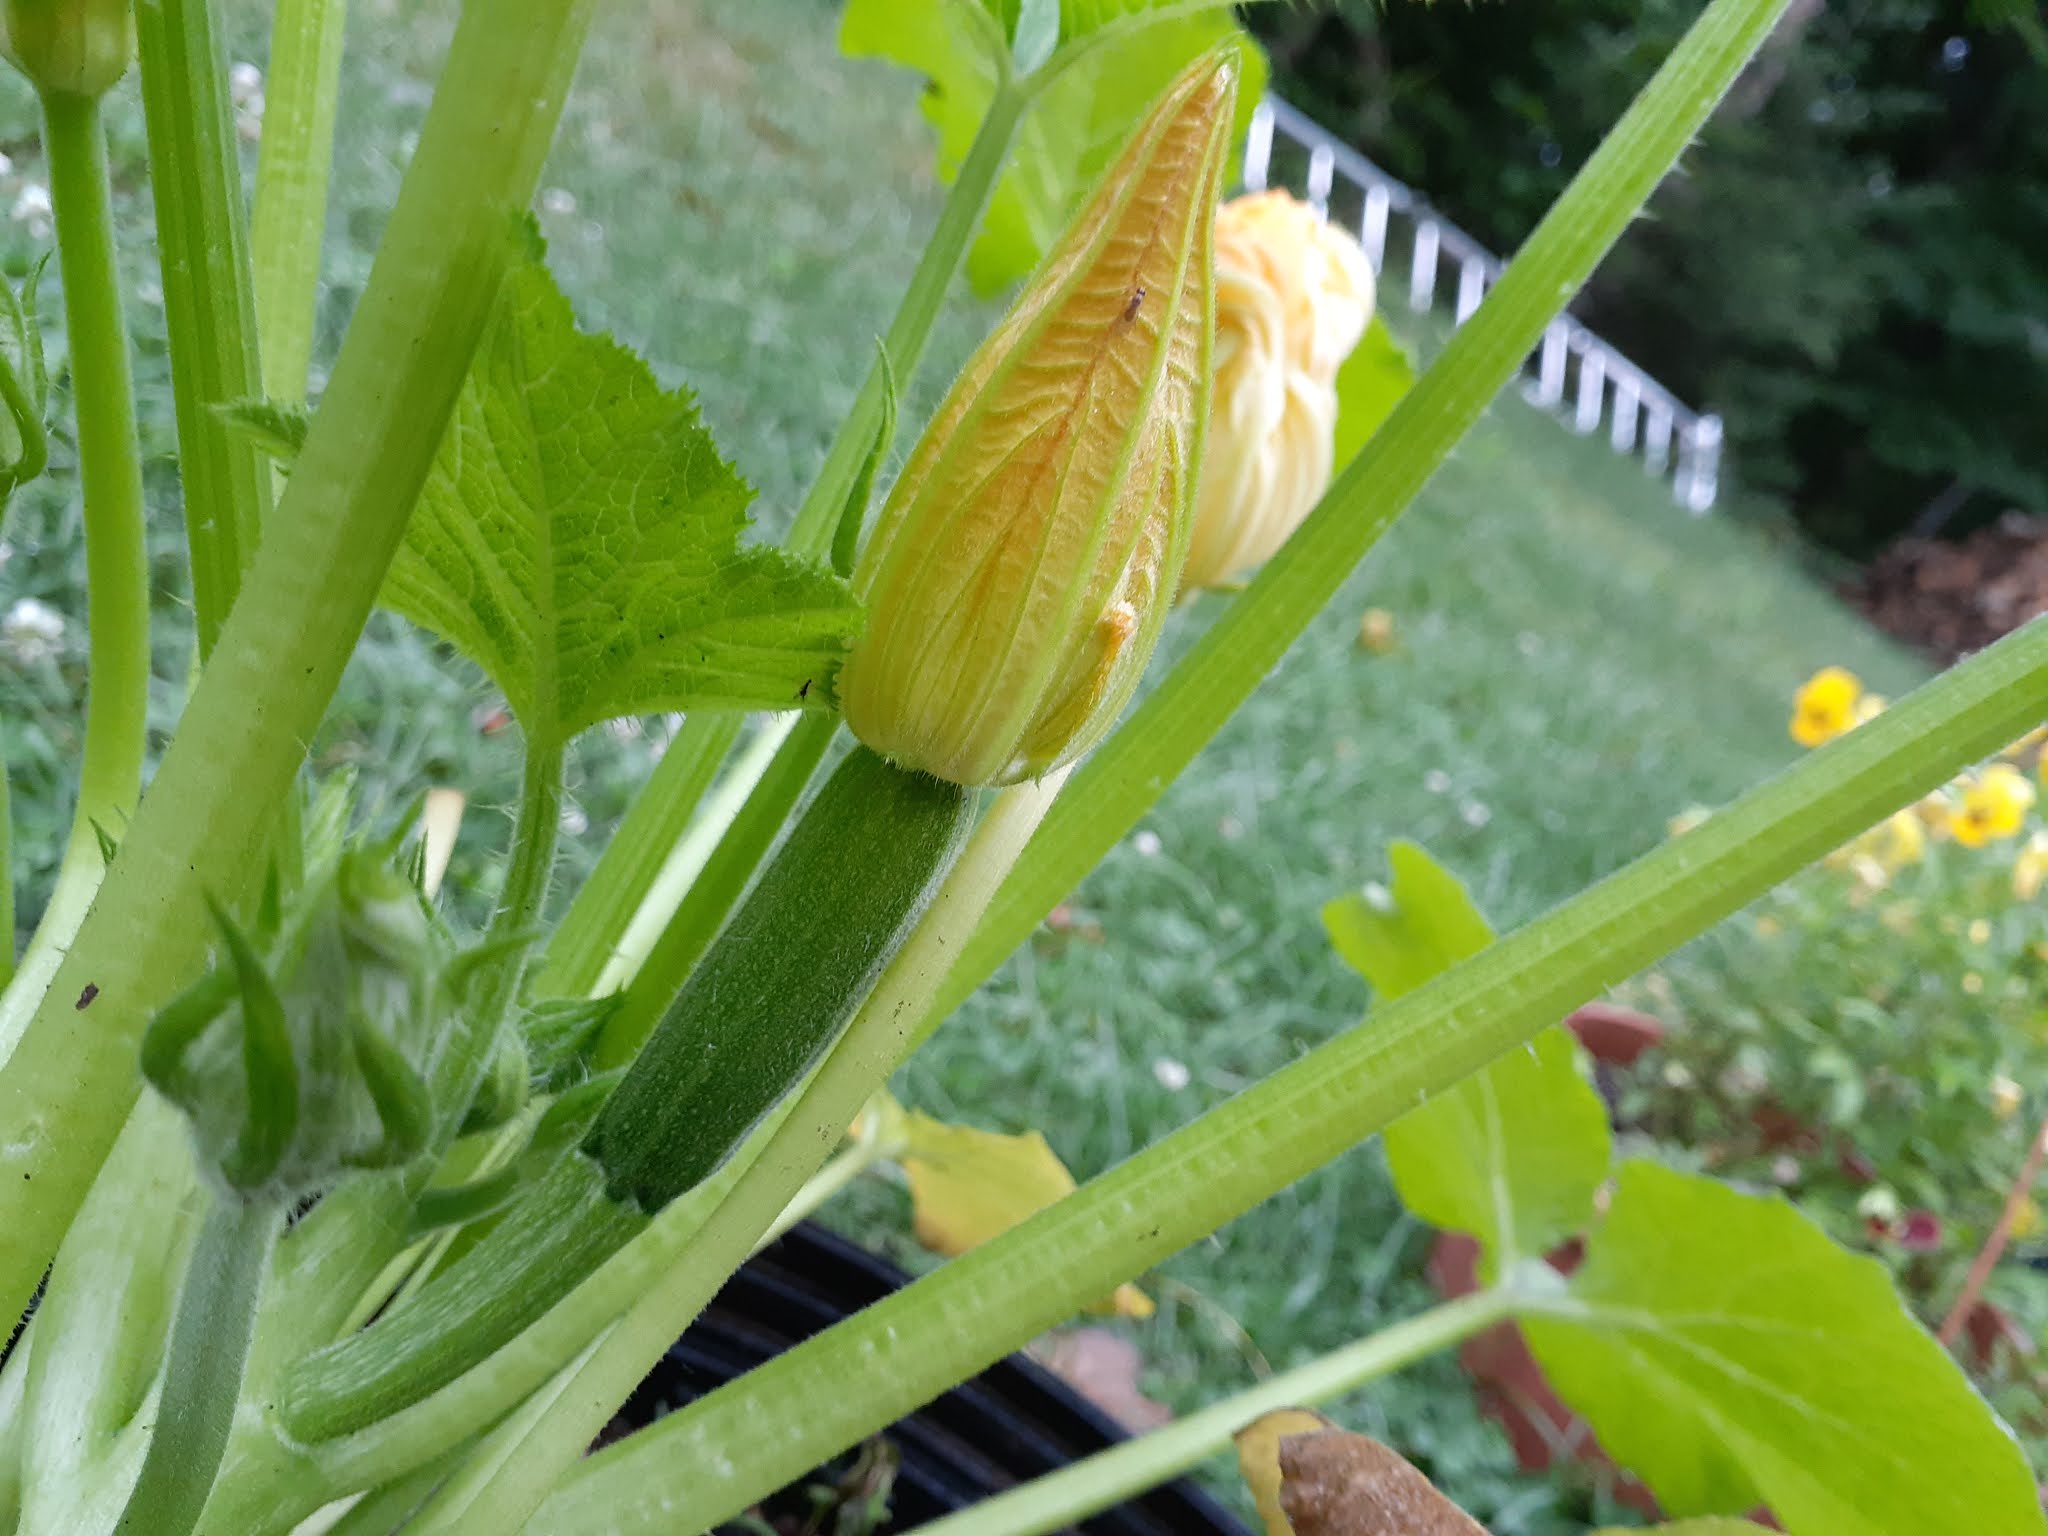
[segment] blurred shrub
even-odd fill
[[[1687,400],[1725,415],[1735,470],[1750,484],[1788,495],[1806,528],[1826,542],[1858,554],[1916,523],[1973,527],[2014,503],[2048,510],[2048,440],[2030,428],[2048,408],[2048,339],[2037,302],[2048,271],[2048,72],[2030,55],[2040,28],[1990,25],[1964,0],[1794,0],[1783,25],[1704,134],[1703,151],[1666,185],[1576,308]],[[1569,0],[1553,5],[1394,5],[1348,0],[1331,12],[1260,6],[1247,14],[1270,43],[1278,85],[1502,252],[1517,245],[1699,7],[1688,0]]]

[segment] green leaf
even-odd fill
[[[1394,1122],[1383,1136],[1390,1169],[1403,1204],[1433,1225],[1470,1234],[1484,1246],[1484,1272],[1497,1276],[1585,1227],[1609,1165],[1612,1147],[1605,1106],[1579,1073],[1575,1043],[1563,1027],[1552,1027],[1523,1050],[1514,1051]],[[1324,922],[1340,955],[1370,980],[1382,1001],[1403,995],[1491,944],[1492,931],[1459,882],[1418,846],[1403,840],[1390,848],[1391,890],[1371,889],[1334,900],[1324,908]]]
[[[1415,367],[1407,350],[1392,335],[1382,318],[1376,314],[1362,338],[1341,366],[1335,379],[1339,406],[1334,437],[1334,465],[1339,472],[1349,464],[1415,381]]]
[[[709,708],[792,708],[802,695],[819,702],[860,616],[849,588],[826,570],[771,548],[740,546],[751,491],[718,453],[688,393],[661,390],[645,364],[611,339],[578,332],[569,303],[536,257],[514,263],[383,591],[384,604],[450,642],[491,675],[532,738],[562,740],[605,719],[644,712]]]
[[[1531,1347],[1561,1396],[1588,1419],[1607,1451],[1645,1481],[1665,1508],[1678,1515],[1744,1510],[1764,1502],[1790,1532],[1849,1536],[1923,1536],[1932,1532],[2036,1533],[2047,1529],[2032,1476],[2016,1444],[1953,1361],[1907,1312],[1877,1261],[1845,1252],[1782,1198],[1744,1195],[1708,1179],[1633,1160],[1620,1166],[1612,1205],[1564,1299],[1523,1322]]]
[[[1240,132],[1262,95],[1267,75],[1264,55],[1233,21],[1226,4],[1192,8],[1183,0],[1060,0],[1058,48],[1043,71],[1050,79],[1025,118],[967,264],[970,280],[983,294],[997,291],[1029,272],[1158,93],[1195,56],[1224,40],[1237,39],[1243,63],[1237,100]],[[1010,66],[1006,57],[1021,20],[1040,7],[1017,0],[850,0],[842,22],[840,46],[849,57],[883,57],[928,77],[924,111],[937,132],[940,174],[949,180]]]
[[[230,429],[275,460],[288,464],[298,456],[310,429],[311,413],[303,406],[265,399],[249,399],[218,404],[213,408]]]
[[[1770,1536],[1766,1528],[1746,1520],[1721,1517],[1708,1517],[1663,1524],[1649,1528],[1604,1528],[1593,1536]]]

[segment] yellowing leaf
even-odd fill
[[[1234,1437],[1241,1473],[1249,1489],[1268,1536],[1296,1536],[1280,1504],[1281,1476],[1279,1453],[1280,1441],[1287,1436],[1317,1433],[1333,1426],[1322,1416],[1306,1409],[1292,1408],[1268,1412],[1238,1431]]]
[[[1007,1135],[947,1124],[913,1111],[906,1120],[907,1148],[900,1161],[910,1183],[915,1236],[921,1244],[947,1257],[957,1256],[1003,1233],[1075,1190],[1074,1178],[1038,1131]],[[1128,1283],[1091,1311],[1142,1319],[1151,1315],[1155,1306],[1142,1290]]]
[[[1228,0],[1064,0],[1059,7],[1059,58],[1079,44],[1090,50],[1044,89],[1023,120],[968,260],[968,275],[981,293],[995,292],[1029,272],[1153,100],[1190,61],[1225,39],[1237,40],[1241,64],[1237,127],[1241,130],[1260,99],[1266,78],[1265,56],[1230,16]],[[949,181],[966,155],[997,88],[1001,52],[1009,49],[1019,15],[1018,0],[849,0],[841,22],[840,47],[848,57],[881,57],[924,74],[929,82],[922,109],[938,135],[939,174]],[[1109,39],[1090,36],[1113,28]]]
[[[1484,1529],[1436,1489],[1425,1476],[1394,1451],[1367,1436],[1334,1428],[1314,1413],[1290,1408],[1265,1415],[1237,1434],[1238,1458],[1269,1536],[1486,1536]]]

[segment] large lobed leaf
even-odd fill
[[[1226,4],[1192,8],[1183,0],[1060,0],[1060,50],[1086,48],[1086,55],[1051,81],[1026,115],[968,261],[969,279],[984,293],[996,291],[1029,272],[1150,104],[1191,59],[1222,41],[1237,40],[1242,60],[1238,100],[1240,131],[1261,97],[1267,73],[1263,54],[1235,23]],[[1023,0],[848,0],[839,41],[847,56],[884,58],[925,75],[929,83],[923,110],[939,136],[939,171],[947,180],[964,157],[999,83],[1005,52],[1016,33]],[[1162,13],[1148,24],[1133,25],[1150,11]]]
[[[508,277],[383,593],[384,604],[442,637],[485,669],[533,737],[560,742],[602,720],[636,713],[708,707],[784,709],[827,699],[829,679],[860,620],[851,589],[824,569],[770,548],[741,546],[751,490],[720,456],[688,393],[661,389],[642,360],[608,338],[579,332],[570,306],[536,253],[520,261]]]
[[[1397,1120],[1383,1135],[1390,1169],[1403,1204],[1434,1225],[1471,1234],[1481,1242],[1486,1273],[1497,1276],[1584,1228],[1612,1155],[1605,1107],[1578,1071],[1576,1045],[1563,1027],[1552,1027],[1524,1050],[1513,1052]],[[1458,881],[1414,843],[1402,841],[1389,848],[1390,887],[1338,898],[1324,907],[1324,922],[1340,955],[1370,981],[1383,1001],[1403,995],[1489,945],[1493,932]]]
[[[2025,1459],[1945,1351],[1908,1315],[1878,1262],[1845,1252],[1782,1198],[1749,1196],[1709,1179],[1633,1160],[1620,1165],[1612,1204],[1564,1301],[1523,1320],[1529,1342],[1553,1385],[1591,1423],[1608,1451],[1644,1479],[1667,1509],[1679,1514],[1733,1511],[1766,1503],[1794,1536],[1926,1536],[1938,1532],[2029,1533],[2048,1529]]]

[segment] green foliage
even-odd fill
[[[608,718],[683,708],[792,708],[813,694],[820,700],[859,615],[850,591],[832,574],[773,549],[740,547],[749,490],[718,454],[689,394],[662,390],[645,364],[611,340],[578,332],[571,309],[538,257],[513,269],[383,592],[386,605],[451,642],[491,675],[532,737],[558,742]]]
[[[1588,1418],[1606,1448],[1645,1480],[1665,1507],[1678,1513],[1727,1512],[1766,1502],[1791,1531],[1898,1533],[1962,1530],[2026,1532],[2045,1528],[2034,1481],[2014,1442],[1990,1416],[1948,1354],[1904,1315],[1881,1267],[1844,1252],[1782,1200],[1745,1196],[1712,1181],[1631,1160],[1619,1168],[1612,1202],[1563,1303],[1524,1320],[1531,1346],[1560,1393]]]
[[[1611,1148],[1605,1106],[1578,1071],[1576,1044],[1561,1026],[1546,1031],[1525,1051],[1514,1051],[1398,1120],[1383,1136],[1396,1191],[1407,1208],[1433,1225],[1470,1234],[1482,1243],[1486,1273],[1501,1276],[1580,1230],[1607,1171]],[[1382,1001],[1398,997],[1488,946],[1493,932],[1460,883],[1416,844],[1400,840],[1390,847],[1391,889],[1375,887],[1331,901],[1323,920],[1340,955],[1367,978]]]
[[[1240,38],[1239,127],[1248,119],[1265,85],[1264,55],[1242,35],[1225,4],[1191,9],[1161,0],[1064,0],[1060,7],[1061,70],[1033,101],[968,262],[969,275],[978,291],[992,294],[1029,272],[1150,103],[1192,58],[1228,39]],[[1010,89],[1008,55],[1020,16],[1043,8],[1013,0],[849,0],[842,22],[839,44],[849,57],[883,57],[927,76],[924,112],[938,134],[940,173],[950,178],[997,90]],[[1170,12],[1155,20],[1141,20],[1152,10]]]
[[[2048,277],[2040,188],[2048,177],[2048,78],[2024,36],[1962,0],[1851,0],[1795,9],[1706,131],[1686,175],[1672,179],[1575,309],[1687,400],[1725,416],[1734,470],[1748,483],[1788,494],[1808,529],[1836,546],[1858,552],[1905,528],[1951,480],[1968,496],[1952,527],[1988,520],[2011,502],[2048,511],[2048,455],[2027,425],[2048,410],[2048,361],[2034,337],[2032,300]],[[1502,252],[1515,247],[1697,8],[1683,0],[1578,0],[1554,6],[1373,5],[1352,0],[1336,12],[1254,7],[1247,17],[1271,45],[1283,89]]]
[[[1341,473],[1416,380],[1415,366],[1409,352],[1388,330],[1383,316],[1375,315],[1362,338],[1339,368],[1336,378],[1338,413],[1334,437],[1333,466]]]

